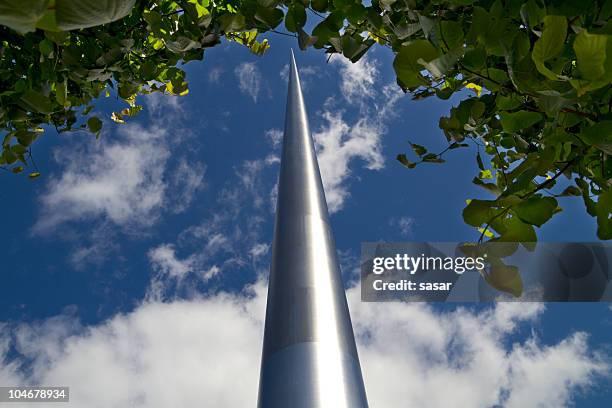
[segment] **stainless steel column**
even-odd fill
[[[279,181],[276,218],[268,294],[258,402],[259,408],[357,408],[368,407],[360,366],[334,242],[329,222],[327,206],[294,57],[292,52],[291,57],[285,128]]]

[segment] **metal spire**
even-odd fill
[[[328,216],[327,206],[294,57],[292,52],[291,57],[284,138],[278,190],[277,208],[268,293],[258,403],[258,408],[368,408],[354,336]]]

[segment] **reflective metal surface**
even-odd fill
[[[291,58],[285,129],[278,192],[276,220],[267,304],[258,404],[259,408],[360,408],[368,406],[350,318],[332,234],[329,226],[328,211],[313,143],[310,132],[297,69],[292,52]]]

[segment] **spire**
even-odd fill
[[[268,294],[258,402],[259,408],[364,408],[368,406],[360,366],[334,242],[328,218],[328,211],[313,142],[310,132],[296,62],[292,51],[291,56],[283,147],[279,180],[276,218]]]

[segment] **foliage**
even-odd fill
[[[445,1],[381,0],[368,7],[348,1],[335,1],[327,9],[332,12],[312,33],[319,33],[315,46],[327,46],[329,52],[337,52],[354,61],[356,52],[374,40],[395,51],[394,67],[399,85],[416,99],[435,96],[445,100],[466,88],[472,93],[438,122],[450,145],[443,153],[430,153],[424,146],[410,144],[419,161],[411,161],[406,154],[398,154],[398,160],[409,169],[421,163],[444,163],[442,155],[449,150],[466,147],[471,143],[479,147],[477,156],[478,174],[472,181],[494,195],[490,200],[469,200],[463,214],[465,222],[479,229],[481,240],[485,237],[501,241],[536,241],[535,230],[561,210],[555,198],[563,196],[582,196],[589,214],[597,218],[599,239],[612,239],[612,159],[612,22],[612,2],[580,1],[485,1],[455,0]],[[336,12],[348,18],[341,30],[321,36],[323,26],[329,28]],[[560,176],[566,177],[570,182],[561,182]]]
[[[369,5],[356,0],[229,0],[138,1],[126,17],[119,19],[129,1],[107,0],[95,2],[105,25],[92,27],[91,16],[81,18],[80,12],[64,12],[61,7],[77,10],[77,0],[26,0],[32,7],[10,0],[0,5],[0,22],[25,34],[0,26],[2,45],[0,57],[0,120],[6,133],[0,164],[12,166],[13,172],[27,162],[28,147],[41,133],[41,125],[52,124],[62,131],[85,126],[98,135],[103,122],[90,115],[93,100],[111,90],[129,104],[123,111],[113,113],[113,121],[120,123],[137,112],[136,94],[158,91],[181,95],[189,91],[181,64],[202,58],[204,49],[219,43],[221,36],[244,45],[261,55],[269,43],[256,41],[257,34],[275,29],[284,19],[284,28],[295,35],[301,48],[313,47],[357,61],[376,43],[393,51],[398,84],[417,99],[435,96],[446,100],[459,91],[470,95],[438,122],[450,145],[443,153],[431,153],[423,146],[411,145],[419,161],[412,161],[403,153],[397,159],[409,169],[423,163],[444,163],[443,154],[473,144],[479,148],[476,158],[478,173],[473,181],[493,195],[492,200],[471,199],[463,212],[465,222],[479,229],[482,238],[503,241],[536,241],[536,229],[561,210],[556,199],[563,196],[581,196],[588,213],[597,219],[599,238],[612,240],[612,22],[612,2],[589,0],[484,0],[373,0]],[[318,19],[311,33],[305,32],[306,21]]]
[[[204,50],[219,43],[222,36],[245,46],[260,56],[270,45],[256,40],[258,29],[268,29],[281,23],[283,13],[272,4],[260,5],[252,1],[239,13],[233,1],[187,0],[183,1],[87,0],[8,0],[0,3],[0,35],[0,128],[4,130],[0,167],[18,174],[31,162],[31,144],[44,133],[44,125],[53,125],[59,133],[84,128],[99,136],[104,122],[92,112],[97,97],[116,95],[127,103],[125,109],[112,113],[111,119],[120,125],[143,109],[136,103],[136,95],[153,92],[165,92],[175,95],[185,95],[189,91],[183,64],[193,60],[202,60]],[[40,174],[34,170],[29,176],[36,179]]]

